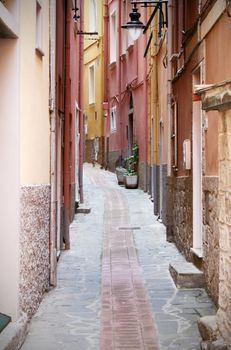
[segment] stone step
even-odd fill
[[[91,212],[91,208],[90,208],[87,206],[83,204],[79,204],[77,205],[76,205],[75,209],[75,213],[78,214],[89,214]]]
[[[183,261],[179,262],[170,263],[169,268],[170,273],[172,277],[177,288],[204,288],[205,286],[205,282],[204,273],[192,264],[193,263],[187,262],[181,262]]]

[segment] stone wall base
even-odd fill
[[[174,241],[178,248],[185,256],[187,260],[191,261],[191,250],[190,250],[193,245],[193,239],[192,216],[192,177],[173,177],[172,189],[173,193],[172,194],[173,205],[172,212],[172,232],[174,237]]]
[[[20,309],[30,318],[36,311],[42,299],[43,295],[49,288],[49,273],[50,269],[49,258],[49,241],[50,209],[50,185],[37,185],[35,186],[23,186],[21,189],[21,206],[20,243]]]
[[[145,162],[139,162],[139,182],[138,187],[143,190],[146,191],[147,191],[147,177],[148,179],[147,173],[148,169],[147,168],[147,163]]]
[[[94,140],[85,139],[85,148],[84,157],[84,161],[90,163],[92,162],[92,149]],[[104,137],[99,137],[99,150],[98,154],[97,163],[98,163],[103,166],[104,164],[104,147],[105,149]]]
[[[218,304],[219,284],[219,234],[218,219],[219,215],[218,200],[218,177],[204,177],[203,180],[203,256],[203,269],[205,276],[207,288],[209,294],[212,298],[216,304]]]
[[[114,152],[109,152],[108,155],[108,162],[107,166],[108,170],[113,171],[111,172],[115,172],[116,167],[122,165],[120,164],[121,162],[121,152],[119,151],[112,151]]]

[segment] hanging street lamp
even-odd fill
[[[134,41],[138,39],[142,32],[145,28],[145,26],[139,19],[141,15],[138,11],[138,10],[135,3],[132,10],[133,11],[129,14],[130,20],[126,24],[122,25],[122,28],[127,29],[130,36]]]
[[[133,8],[131,13],[129,14],[130,20],[125,24],[121,26],[122,28],[127,29],[128,29],[129,34],[134,41],[138,39],[142,32],[142,30],[145,34],[153,19],[158,12],[159,12],[159,36],[161,31],[161,30],[164,26],[168,27],[168,16],[167,7],[168,1],[166,0],[152,1],[153,0],[149,1],[137,0],[139,1],[131,1],[131,4],[133,4]],[[140,20],[141,15],[138,11],[137,6],[137,4],[141,5],[141,6],[146,8],[149,7],[154,7],[154,9],[146,25],[143,24]],[[163,4],[165,8],[163,10]]]

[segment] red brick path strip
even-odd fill
[[[105,187],[106,199],[104,222],[104,241],[102,263],[102,299],[101,322],[100,350],[135,349],[159,350],[157,333],[153,322],[151,309],[146,294],[141,268],[138,261],[133,236],[132,230],[118,230],[119,227],[129,226],[129,215],[121,192]]]

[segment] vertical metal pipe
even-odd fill
[[[55,87],[55,81],[56,63],[55,59],[56,57],[56,0],[50,0],[50,11],[49,15],[50,19],[50,80],[50,180],[51,192],[50,215],[50,285],[55,286],[56,284],[57,253],[56,245],[57,215],[57,178],[56,167],[57,163],[56,142],[56,110]]]
[[[173,7],[172,0],[168,0],[168,27],[167,42],[168,62],[168,74],[167,72],[168,80],[167,90],[168,114],[168,124],[167,122],[168,128],[168,132],[167,130],[168,135],[167,156],[167,176],[171,176],[172,171],[171,164],[171,131],[172,101],[171,103],[172,97],[172,81],[171,83],[172,77],[172,66],[170,58],[171,58],[172,52],[172,9]]]
[[[147,103],[148,105],[147,91],[148,93],[147,86],[147,58],[143,58],[145,59],[144,70],[144,77],[143,82],[144,80],[145,101],[144,106],[145,122],[145,136],[146,140],[145,145],[145,183],[144,190],[146,191],[148,190],[147,186],[148,188],[148,110]],[[145,8],[145,23],[147,23],[147,8]],[[145,47],[147,44],[147,34],[145,34],[145,36],[144,40],[146,40]],[[137,56],[137,60],[138,62],[138,58]]]
[[[70,128],[69,121],[70,115],[69,117],[70,111],[70,14],[69,3],[67,0],[65,3],[65,21],[66,25],[65,42],[65,48],[64,46],[65,54],[65,99],[64,97],[65,102],[64,125],[64,237],[65,249],[69,249],[70,247],[69,231],[70,217],[70,160],[69,149],[70,145],[70,141],[69,136],[70,136],[69,129]]]
[[[123,141],[124,125],[122,116],[121,99],[121,57],[120,59],[122,43],[121,28],[121,1],[119,1],[119,14],[118,19],[119,23],[118,34],[118,52],[117,56],[119,60],[118,67],[118,104],[119,108],[118,109],[120,121],[120,161],[122,165],[123,147]]]
[[[108,34],[108,24],[109,20],[108,9],[108,0],[104,0],[104,31],[103,29],[104,34],[103,38],[104,46],[103,44],[104,50],[103,58],[104,60],[104,102],[108,102],[109,98],[109,94],[108,87],[109,89],[108,76],[108,59],[109,55]],[[109,109],[107,109],[107,116],[104,120],[104,166],[106,170],[108,165],[107,163],[108,159],[107,148],[107,137],[108,125],[109,113]]]
[[[80,56],[79,63],[79,109],[80,107],[79,119],[80,137],[79,152],[80,156],[79,157],[79,178],[80,198],[80,203],[84,203],[83,184],[83,155],[84,143],[83,145],[84,140],[83,133],[84,135],[83,113],[83,86],[84,54],[83,35],[80,35],[79,42],[79,58]],[[81,12],[80,21],[80,31],[84,31],[84,1],[80,1],[80,14]]]

